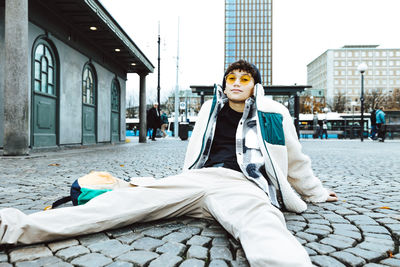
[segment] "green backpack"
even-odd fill
[[[106,172],[101,172],[93,171],[88,174],[75,180],[71,187],[70,191],[70,195],[62,198],[54,202],[51,206],[47,206],[44,210],[48,210],[59,206],[72,200],[73,206],[81,205],[86,203],[90,200],[102,194],[117,188],[132,187],[135,186],[121,179],[113,177],[112,175]]]

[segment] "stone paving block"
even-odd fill
[[[40,246],[26,247],[18,248],[10,252],[9,257],[11,263],[19,262],[20,261],[29,261],[34,260],[38,258],[45,257],[53,256],[53,253],[50,251],[51,250],[43,245],[38,245]]]
[[[369,217],[365,215],[348,215],[344,217],[349,220],[358,226],[363,225],[378,225],[378,223],[370,217]]]
[[[326,225],[330,225],[330,222],[328,220],[322,219],[310,219],[309,222],[309,224],[315,224]]]
[[[303,232],[298,232],[300,233],[296,233],[296,236],[308,241],[308,242],[312,242],[318,240],[318,236],[316,235],[311,234]]]
[[[319,254],[325,255],[331,253],[337,250],[333,247],[328,245],[321,244],[316,242],[312,242],[307,244],[306,245],[306,246],[314,250]]]
[[[113,262],[112,261],[111,259],[105,256],[98,253],[91,253],[79,257],[72,260],[71,264],[81,267],[96,267],[105,266]]]
[[[185,250],[186,250],[186,246],[180,243],[179,243],[168,242],[163,245],[157,248],[156,251],[158,253],[167,253],[171,255],[175,255],[182,256]]]
[[[351,247],[356,243],[355,240],[351,239],[351,241],[343,241],[345,240],[329,237],[325,238],[324,237],[321,241],[320,239],[320,243],[328,245],[341,250],[347,248]]]
[[[360,230],[359,228],[354,225],[350,224],[351,223],[343,224],[345,223],[340,224],[336,224],[334,223],[330,225],[334,228],[335,232],[337,230],[341,230],[352,231],[359,232]]]
[[[102,254],[108,257],[113,258],[118,257],[118,256],[123,254],[126,252],[131,250],[131,246],[121,244],[120,242],[114,239],[110,240],[93,244],[87,247],[92,251],[90,252],[97,252]]]
[[[307,223],[303,221],[291,220],[293,221],[289,221],[286,223],[288,227],[291,226],[301,228],[303,228],[307,226]]]
[[[307,241],[303,239],[296,236],[295,237],[297,240],[301,245],[305,245],[307,242]]]
[[[338,208],[340,209],[335,210],[336,213],[340,215],[356,215],[358,214],[354,211],[349,209],[342,209]]]
[[[306,219],[321,219],[322,217],[321,215],[314,213],[307,213],[307,210],[306,212],[301,214],[301,216],[305,218]]]
[[[246,261],[230,261],[229,264],[230,267],[250,267],[249,263]]]
[[[133,232],[129,227],[124,227],[122,228],[110,230],[107,230],[106,233],[109,237],[115,238],[124,235],[129,234]]]
[[[210,242],[212,239],[209,237],[196,235],[191,238],[191,239],[186,242],[187,245],[192,245],[207,246]]]
[[[212,242],[212,246],[222,246],[229,247],[229,243],[230,245],[228,238],[222,237],[218,237],[214,238]]]
[[[324,255],[318,255],[316,256],[312,256],[310,257],[312,262],[317,265],[319,266],[328,267],[345,267],[345,265],[339,262],[339,261],[332,257]]]
[[[292,221],[296,221],[305,222],[305,218],[304,217],[300,215],[294,214],[288,212],[284,212],[284,215],[285,219],[287,222]]]
[[[167,242],[165,241],[148,237],[144,237],[133,242],[131,245],[134,249],[143,250],[153,251],[153,250]]]
[[[320,237],[326,236],[327,235],[331,233],[331,231],[324,230],[316,228],[309,228],[305,230],[305,232],[311,234],[316,235]]]
[[[7,262],[8,261],[8,257],[7,254],[0,252],[0,262]]]
[[[151,262],[149,265],[149,267],[173,267],[178,266],[179,263],[182,262],[183,259],[181,257],[174,255],[169,254],[167,253],[168,254],[163,254],[159,257]]]
[[[179,266],[180,267],[205,267],[205,262],[201,260],[195,259],[186,259],[186,260],[182,262]]]
[[[59,258],[54,256],[50,256],[48,257],[44,257],[31,261],[27,261],[19,262],[15,263],[15,266],[18,267],[23,267],[50,266],[54,266],[58,265],[62,263],[62,260]]]
[[[372,251],[383,252],[385,253],[390,250],[391,251],[393,251],[393,246],[392,246],[385,244],[380,244],[368,242],[360,242],[356,247],[363,249],[369,250]]]
[[[147,251],[130,251],[116,258],[116,260],[130,262],[134,264],[136,266],[143,266],[147,265],[151,261],[159,257],[159,254],[153,252]]]
[[[4,263],[0,263],[0,267],[12,267],[14,266],[8,263],[2,262]]]
[[[191,238],[193,234],[189,233],[178,232],[174,232],[162,238],[163,241],[170,242],[176,242],[178,243],[185,242]]]
[[[227,247],[211,247],[210,252],[210,261],[218,259],[227,260],[229,261],[233,259],[231,252]]]
[[[388,246],[394,246],[395,244],[393,240],[392,239],[380,238],[375,237],[371,236],[365,236],[364,241],[367,242],[375,243],[384,244]]]
[[[344,230],[335,230],[333,233],[333,234],[346,237],[352,238],[358,241],[360,241],[362,238],[361,233],[359,232]]]
[[[382,226],[378,226],[372,225],[374,226],[368,225],[359,225],[360,229],[364,232],[374,233],[383,234],[389,234],[389,231],[385,228]]]
[[[317,252],[314,250],[308,247],[304,247],[307,252],[309,256],[313,256],[317,255]]]
[[[121,261],[117,261],[115,262],[114,262],[109,265],[106,266],[108,267],[134,267],[132,263],[125,262]]]
[[[93,234],[84,236],[78,238],[79,242],[83,245],[86,246],[100,242],[110,240],[108,236],[104,233],[95,233],[97,234]]]
[[[348,264],[346,265],[358,267],[359,266],[363,266],[366,262],[363,258],[359,257],[347,252],[341,252],[343,251],[338,252],[334,252],[329,255],[334,257],[343,263]]]
[[[201,233],[202,236],[215,237],[223,237],[227,236],[226,231],[220,228],[212,229],[214,228],[205,228]]]
[[[400,260],[398,259],[393,258],[390,258],[380,261],[380,263],[386,265],[395,267],[399,267],[400,265]]]
[[[65,261],[70,261],[74,258],[90,253],[89,249],[81,245],[77,245],[79,246],[74,246],[59,250],[55,255]]]
[[[369,263],[363,266],[364,267],[387,267],[387,265],[378,264],[374,263]]]
[[[199,227],[201,229],[205,228],[210,224],[210,220],[194,220],[187,223],[188,226]]]
[[[191,226],[187,226],[185,227],[178,230],[178,231],[186,234],[191,235],[191,236],[200,234],[200,233],[202,230],[202,228]]]
[[[123,244],[125,244],[129,245],[134,242],[134,241],[144,237],[141,233],[128,233],[130,234],[123,235],[116,238],[118,240]]]
[[[393,224],[397,225],[398,223],[398,221],[394,219],[390,218],[389,218],[385,216],[386,217],[375,220],[382,224]]]
[[[188,258],[195,258],[205,260],[207,260],[208,256],[208,249],[204,247],[200,246],[192,245],[188,250],[186,256]]]
[[[396,224],[386,224],[385,226],[389,228],[393,233],[396,238],[399,239],[400,237],[400,224],[398,223]]]
[[[307,225],[309,227],[307,228],[315,229],[319,229],[331,232],[333,231],[332,227],[328,225],[322,224],[311,224],[311,223]]]
[[[209,267],[228,267],[228,265],[224,260],[220,260],[216,259],[218,260],[212,260],[209,265]]]
[[[336,214],[323,214],[322,216],[331,223],[347,223],[348,221],[341,216]]]
[[[287,224],[287,229],[293,234],[304,230],[304,227],[300,227],[292,224]]]
[[[49,243],[47,245],[50,249],[52,252],[56,252],[61,249],[67,248],[73,246],[79,245],[79,241],[75,239],[67,239],[69,240],[65,240]]]
[[[161,227],[162,228],[154,228],[148,229],[144,231],[141,232],[143,235],[155,238],[160,238],[165,236],[171,233],[173,230],[169,228],[165,228]]]

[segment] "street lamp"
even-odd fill
[[[354,137],[354,112],[355,107],[357,104],[357,102],[353,101],[351,101],[352,113],[353,113],[352,116],[351,134],[350,137],[352,140]]]
[[[358,67],[357,69],[361,74],[361,95],[360,99],[361,103],[361,143],[363,140],[364,120],[364,74],[368,67],[366,63],[362,62]]]

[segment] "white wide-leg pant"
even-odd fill
[[[185,215],[197,218],[214,218],[233,236],[239,240],[245,252],[247,259],[252,267],[279,266],[312,266],[306,251],[291,233],[287,230],[283,215],[280,211],[270,204],[268,196],[254,184],[246,179],[242,173],[224,168],[205,168],[196,170],[191,170],[178,175],[142,183],[137,187],[119,189],[103,194],[80,206],[55,209],[27,215],[16,209],[10,208],[0,210],[0,244],[27,244],[47,241],[103,231],[107,229],[120,227],[137,222],[142,222],[174,217]]]

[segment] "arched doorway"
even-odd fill
[[[120,87],[117,78],[114,78],[111,85],[111,141],[112,143],[119,142],[120,140]]]
[[[49,147],[58,145],[58,123],[59,103],[58,99],[59,95],[58,88],[58,72],[57,55],[55,47],[49,41],[42,37],[40,37],[35,42],[32,51],[32,61],[31,88],[32,92],[31,133],[31,147]]]
[[[86,63],[83,70],[82,81],[82,144],[93,144],[97,142],[97,78],[95,70],[91,63]]]

